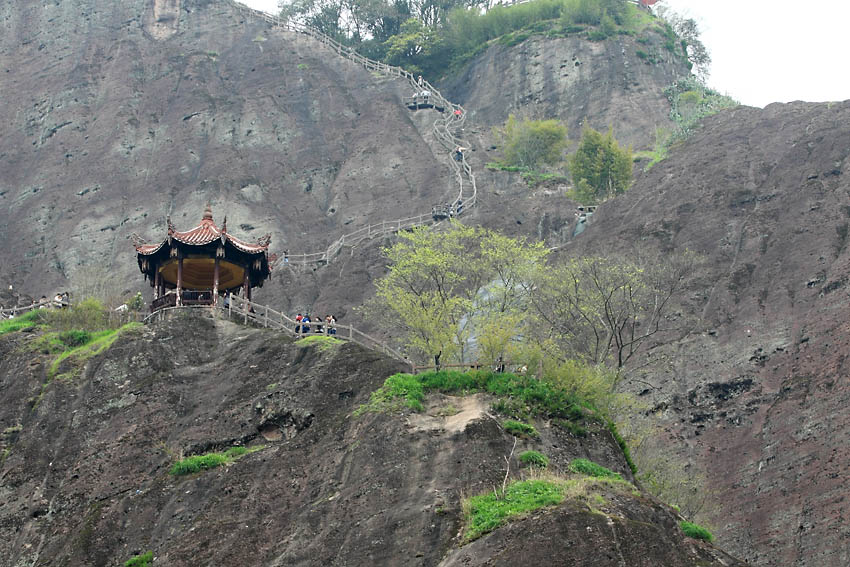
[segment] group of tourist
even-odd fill
[[[70,296],[68,292],[57,292],[54,296],[52,300],[43,294],[38,301],[31,299],[30,304],[16,307],[14,306],[7,309],[11,313],[2,313],[2,317],[12,319],[18,314],[37,309],[60,308],[67,308],[70,304]],[[10,284],[9,289],[10,293],[14,290]]]
[[[337,334],[336,323],[336,318],[332,315],[328,314],[324,319],[318,318],[314,321],[309,314],[303,315],[299,312],[295,318],[296,325],[295,332],[299,334],[307,334],[311,332],[312,327],[315,333],[333,335]]]

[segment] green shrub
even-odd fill
[[[622,148],[613,137],[613,131],[610,127],[607,134],[603,134],[587,126],[582,133],[581,140],[575,154],[569,160],[570,172],[575,185],[574,191],[577,199],[584,203],[593,203],[611,196],[622,193],[628,188],[632,180],[632,148]]]
[[[556,165],[563,160],[563,153],[568,143],[567,136],[567,128],[557,120],[532,120],[526,119],[518,120],[512,113],[502,128],[497,131],[503,146],[502,150],[505,164],[511,166],[533,168],[542,164]]]
[[[62,332],[57,336],[61,342],[69,347],[75,347],[82,346],[89,343],[93,338],[91,333],[84,330],[76,329]]]
[[[355,411],[353,415],[358,416],[365,412],[395,411],[405,408],[421,412],[424,408],[422,403],[424,399],[424,389],[419,377],[410,374],[398,373],[387,378],[382,386],[371,394],[369,403],[363,405]]]
[[[679,524],[684,534],[689,537],[702,540],[709,542],[713,541],[714,537],[712,533],[707,529],[697,524],[685,521],[680,521]]]
[[[104,330],[110,328],[108,312],[101,302],[93,298],[89,298],[66,309],[54,309],[46,310],[45,318],[50,327],[61,331],[82,330],[91,332]]]
[[[543,507],[559,504],[563,499],[563,489],[557,484],[542,480],[515,481],[506,487],[504,494],[500,495],[489,493],[471,498],[464,502],[466,525],[465,540],[471,541],[491,531],[504,524],[511,519]]]
[[[539,437],[539,435],[536,429],[531,425],[514,420],[505,420],[502,425],[507,432],[517,436]]]
[[[148,567],[153,559],[153,552],[151,551],[146,552],[146,553],[132,557],[124,563],[124,567]]]
[[[575,459],[570,463],[569,468],[570,472],[578,473],[597,478],[613,478],[623,480],[620,474],[612,471],[587,459],[581,458],[579,459]]]
[[[229,459],[233,459],[240,456],[247,454],[249,451],[247,447],[241,446],[237,446],[227,449],[224,453],[225,457]]]
[[[537,451],[529,450],[521,453],[518,458],[520,462],[526,465],[541,468],[547,468],[550,460],[543,454]]]

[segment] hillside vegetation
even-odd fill
[[[639,36],[652,33],[664,36],[663,47],[687,60],[689,56],[688,42],[699,42],[698,35],[692,34],[688,40],[677,36],[670,24],[654,17],[648,12],[625,0],[536,0],[512,6],[500,5],[491,6],[482,0],[467,2],[423,3],[401,0],[393,2],[348,3],[337,0],[299,0],[284,7],[282,15],[302,21],[356,48],[365,55],[402,67],[432,80],[439,78],[463,65],[494,40],[506,45],[515,45],[534,35],[549,37],[580,36],[596,42],[620,34]],[[653,59],[651,51],[641,51],[643,59]]]

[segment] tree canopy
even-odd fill
[[[649,339],[670,329],[668,317],[672,299],[681,292],[694,264],[690,256],[668,258],[586,257],[555,263],[547,261],[548,252],[541,243],[512,238],[488,229],[467,227],[455,221],[444,232],[423,227],[402,233],[398,243],[384,250],[390,264],[388,274],[378,281],[375,305],[379,316],[391,319],[400,331],[395,335],[416,361],[433,359],[437,367],[446,360],[461,362],[476,360],[488,364],[499,359],[525,358],[530,363],[544,354],[560,362],[575,358],[590,364],[605,364],[620,370]]]
[[[577,151],[569,160],[570,171],[575,187],[574,191],[579,200],[589,204],[623,192],[628,188],[632,180],[632,148],[622,148],[613,137],[613,130],[609,128],[608,134],[603,134],[587,126],[583,132]]]

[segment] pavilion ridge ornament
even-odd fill
[[[132,237],[140,270],[154,289],[154,299],[151,304],[152,311],[168,307],[187,305],[216,305],[223,294],[241,292],[243,297],[250,300],[253,287],[261,287],[272,271],[270,262],[274,262],[275,256],[268,253],[271,236],[266,234],[253,243],[242,240],[227,233],[225,220],[220,229],[214,222],[211,209],[208,205],[198,226],[187,231],[177,231],[168,216],[166,238],[158,244],[147,244],[146,240],[135,234]]]

